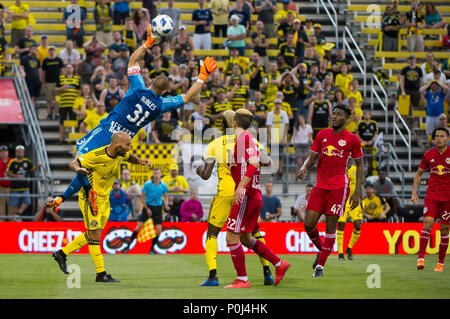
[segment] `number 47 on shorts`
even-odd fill
[[[331,208],[330,210],[333,214],[334,215],[340,216],[341,214],[342,209],[342,205],[334,204]]]

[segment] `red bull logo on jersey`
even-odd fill
[[[322,154],[329,156],[335,156],[343,158],[343,156],[344,150],[340,150],[335,147],[332,145],[328,145],[322,149]]]
[[[439,175],[450,174],[450,169],[443,165],[438,165],[436,166],[431,168],[430,173]]]
[[[447,158],[446,158],[445,162],[450,165],[450,157],[449,157]]]

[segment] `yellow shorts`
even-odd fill
[[[78,199],[80,209],[82,213],[85,224],[86,229],[89,230],[103,229],[108,221],[110,213],[110,204],[109,199],[103,199],[99,198],[97,199],[98,211],[97,216],[93,216],[88,204],[86,197],[80,191],[79,196],[79,201]]]
[[[362,208],[359,204],[355,209],[351,210],[350,209],[351,205],[347,201],[343,216],[340,217],[338,221],[338,223],[343,223],[347,222],[349,215],[352,221],[353,222],[357,220],[361,220],[363,219],[363,215]]]
[[[234,200],[234,196],[220,196],[216,195],[211,202],[210,207],[208,219],[208,223],[209,223],[216,227],[221,228],[226,222],[228,217]]]

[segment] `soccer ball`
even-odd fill
[[[153,33],[161,37],[165,37],[169,35],[172,32],[174,25],[173,21],[171,17],[167,15],[159,15],[153,19],[151,28]]]

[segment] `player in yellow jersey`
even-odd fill
[[[213,140],[207,147],[205,164],[197,168],[197,173],[202,179],[206,180],[210,177],[215,164],[217,161],[218,181],[218,186],[217,193],[211,202],[208,218],[208,227],[205,245],[205,256],[209,271],[209,277],[199,286],[218,286],[217,267],[216,259],[218,251],[217,237],[223,226],[226,222],[234,200],[235,183],[230,173],[229,160],[234,149],[236,137],[233,133],[232,126],[235,112],[231,110],[226,110],[223,114],[223,130],[226,134]],[[270,270],[268,261],[264,259],[260,258],[264,273],[264,285],[273,285],[274,282]],[[257,230],[251,235],[260,241],[265,242],[261,234]],[[262,154],[262,162],[267,164],[271,162],[270,158],[266,154]]]
[[[352,164],[348,170],[349,186],[350,190],[349,195],[343,215],[338,220],[337,232],[336,237],[338,245],[338,260],[345,260],[343,248],[344,231],[346,223],[349,215],[353,223],[354,227],[350,241],[346,250],[347,255],[349,260],[353,260],[352,249],[355,244],[360,237],[361,227],[363,216],[361,204],[352,210],[349,201],[353,194],[355,190],[356,180],[356,166]]]
[[[62,271],[67,274],[66,257],[73,252],[88,244],[89,246],[89,252],[96,270],[96,282],[119,282],[106,273],[100,247],[100,242],[101,234],[109,218],[110,210],[109,194],[118,175],[120,165],[123,160],[133,164],[139,164],[151,167],[150,160],[143,160],[130,153],[131,145],[131,137],[125,132],[120,131],[111,136],[111,144],[98,148],[80,156],[69,164],[71,169],[77,173],[86,174],[93,188],[98,194],[97,202],[98,206],[98,213],[93,213],[87,202],[87,197],[84,189],[82,187],[79,193],[79,204],[83,217],[87,231],[77,237],[66,246],[52,254]]]

